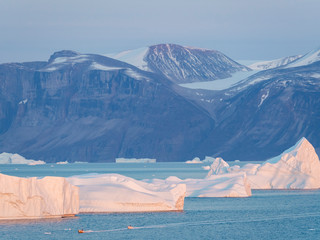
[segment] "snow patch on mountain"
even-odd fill
[[[287,68],[298,67],[308,65],[318,61],[320,61],[320,48],[319,48],[312,51],[311,51],[305,55],[295,61],[294,61],[286,66],[284,67]]]
[[[237,72],[231,75],[233,76],[228,78],[223,79],[210,81],[204,82],[195,82],[191,83],[179,84],[181,86],[186,88],[195,89],[214,90],[224,90],[234,86],[234,85],[253,75],[260,71],[249,71],[245,72]]]
[[[302,55],[298,55],[294,56],[291,56],[277,59],[268,61],[263,61],[257,62],[248,66],[250,68],[253,70],[265,70],[275,68],[286,65],[302,57]]]
[[[95,70],[110,71],[115,71],[123,69],[124,68],[116,67],[111,67],[100,64],[96,62],[93,62],[91,65],[91,69]]]
[[[143,47],[145,48],[141,48],[132,50],[124,51],[119,53],[109,54],[105,54],[105,56],[112,58],[128,63],[137,67],[143,70],[148,71],[149,71],[148,67],[148,63],[144,60],[145,56],[148,54],[149,48],[147,47]]]
[[[264,94],[262,94],[259,105],[257,106],[260,107],[269,95],[269,90],[266,90],[268,91]]]
[[[78,63],[82,63],[88,61],[90,61],[90,56],[85,54],[78,54],[75,56],[64,56],[58,57],[60,56],[53,58],[54,54],[49,60],[49,64],[44,68],[39,71],[41,71],[50,72],[58,70],[63,67],[70,65],[72,65],[72,66]]]

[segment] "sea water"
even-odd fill
[[[0,239],[143,239],[269,239],[320,239],[320,190],[294,190],[290,191],[268,190],[253,190],[253,197],[245,198],[186,198],[184,211],[180,212],[138,213],[92,214],[80,214],[74,218],[36,220],[0,221]],[[117,173],[138,179],[151,178],[165,178],[169,176],[177,176],[181,178],[203,178],[208,172],[202,169],[204,164],[166,163],[150,164],[69,164],[63,165],[49,164],[36,166],[16,165],[4,165],[0,166],[1,173],[23,177],[32,176],[69,176],[90,173]],[[85,233],[78,234],[78,229],[84,229]],[[127,225],[132,225],[135,229],[128,230]]]

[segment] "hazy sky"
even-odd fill
[[[254,60],[273,59],[296,54],[303,54],[320,46],[320,0],[314,0],[11,0],[10,0],[0,0],[0,62],[47,60],[54,51],[69,49],[84,53],[95,53],[102,54],[115,52],[147,46],[159,43],[176,43],[182,45],[213,49],[219,50],[235,60],[253,59]]]

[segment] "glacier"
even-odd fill
[[[79,196],[78,187],[73,186],[67,182],[65,178],[59,177],[45,177],[40,179],[35,177],[29,178],[23,178],[1,174],[0,175],[0,220],[7,219],[23,219],[40,218],[61,217],[72,216],[79,213]]]

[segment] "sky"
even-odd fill
[[[53,52],[61,50],[72,50],[82,53],[94,53],[101,54],[114,53],[161,43],[172,43],[188,46],[218,50],[235,60],[269,60],[299,54],[304,54],[320,46],[320,32],[318,28],[320,21],[320,0],[314,0],[149,0],[0,0],[0,62],[47,61]]]

